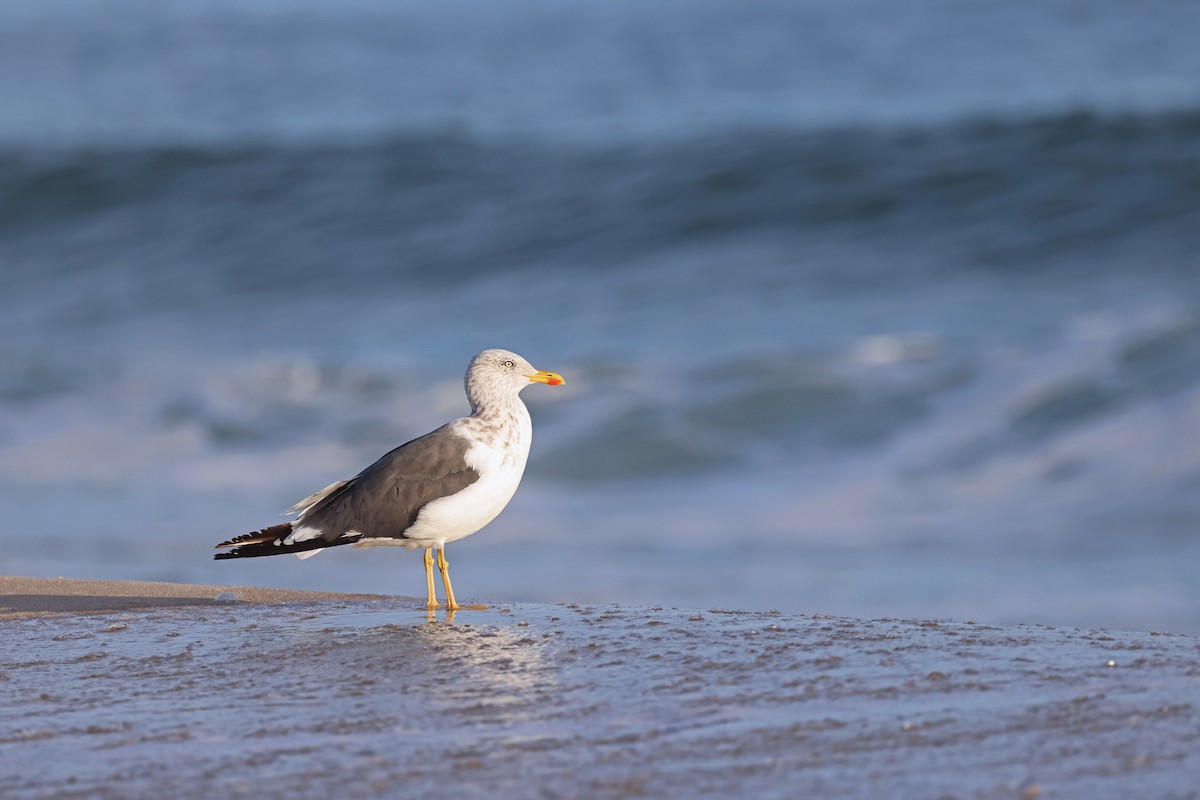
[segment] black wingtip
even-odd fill
[[[289,535],[294,530],[291,522],[276,525],[257,531],[244,534],[219,543],[216,548],[233,548],[230,552],[213,555],[215,560],[245,557],[252,554],[243,551],[256,545],[272,543]]]
[[[291,523],[285,523],[256,532],[243,535],[216,546],[220,548],[231,548],[213,555],[213,560],[225,560],[293,554],[353,543],[361,537],[341,537],[329,542],[322,535],[284,545],[284,541],[293,528]]]

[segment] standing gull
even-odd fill
[[[337,482],[297,503],[288,513],[298,514],[295,520],[230,539],[216,546],[233,549],[214,555],[215,560],[293,553],[304,559],[328,547],[348,544],[358,547],[389,545],[423,549],[429,608],[437,607],[433,576],[434,550],[445,591],[447,609],[458,609],[450,579],[444,545],[481,530],[503,510],[516,491],[525,468],[532,437],[531,418],[518,393],[533,382],[557,386],[566,383],[558,373],[537,370],[517,353],[489,348],[473,358],[465,375],[465,386],[472,413],[392,450],[351,480]]]

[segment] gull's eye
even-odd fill
[[[504,360],[506,361],[502,362],[502,366],[509,368],[515,367],[514,366],[514,362],[511,360]]]

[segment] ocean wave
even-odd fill
[[[343,290],[356,284],[420,287],[453,286],[505,271],[612,271],[645,255],[751,237],[792,242],[808,251],[823,246],[847,247],[864,238],[909,260],[903,271],[861,257],[800,265],[809,279],[832,287],[851,278],[888,282],[930,279],[949,270],[1025,275],[1035,279],[1047,269],[1107,270],[1115,254],[1139,253],[1143,269],[1163,273],[1193,270],[1200,228],[1200,111],[1109,116],[1081,113],[1026,119],[970,120],[940,127],[814,131],[758,130],[617,148],[581,148],[459,136],[406,136],[359,147],[269,146],[0,153],[0,251],[30,282],[93,269],[98,265],[128,273],[133,283],[153,289],[146,302],[179,303],[203,295]]]
[[[966,349],[923,336],[896,336],[887,361],[877,360],[878,335],[832,348],[687,361],[614,364],[596,356],[554,365],[571,374],[570,385],[553,396],[530,397],[540,434],[531,473],[543,482],[592,483],[778,470],[785,463],[792,471],[865,458],[899,459],[892,468],[915,477],[986,470],[1018,458],[1035,458],[1084,431],[1115,425],[1144,423],[1147,409],[1192,403],[1200,394],[1200,319],[1194,310],[1065,334],[1015,358],[1010,347],[985,346]],[[53,366],[0,370],[0,463],[9,482],[174,480],[187,487],[194,466],[234,461],[281,482],[317,465],[282,465],[290,448],[335,445],[346,468],[466,411],[455,372],[431,383],[415,378],[428,370],[352,359],[324,362],[302,357],[223,359],[182,363],[154,359],[101,368],[68,384]],[[154,465],[163,458],[185,468],[175,474]],[[231,469],[226,476],[233,486],[248,476]],[[1185,436],[1177,444],[1185,461],[1191,445]]]

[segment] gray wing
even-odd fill
[[[299,525],[320,530],[325,541],[332,542],[348,531],[358,531],[366,537],[386,537],[403,538],[406,530],[412,526],[423,507],[434,500],[457,493],[478,480],[480,474],[466,464],[465,456],[472,443],[445,426],[390,451],[357,476],[340,486],[336,485],[302,515]]]

